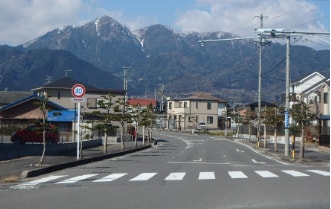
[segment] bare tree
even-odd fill
[[[125,149],[124,138],[123,140],[124,130],[125,124],[128,123],[132,122],[132,118],[130,114],[126,113],[125,108],[126,110],[126,106],[125,99],[123,98],[118,98],[120,99],[116,100],[113,106],[113,110],[114,112],[112,115],[112,120],[114,121],[118,121],[121,126],[121,149],[123,150]]]
[[[265,118],[264,123],[273,127],[274,129],[274,151],[276,152],[278,151],[277,144],[277,129],[283,124],[284,116],[283,114],[280,114],[280,112],[283,112],[283,108],[275,108],[277,107],[271,108],[267,108],[265,112]]]
[[[104,118],[103,123],[102,127],[101,127],[104,132],[104,136],[103,151],[105,153],[107,153],[107,146],[108,136],[108,132],[112,126],[111,127],[111,123],[112,117],[110,113],[112,108],[113,104],[112,100],[114,96],[110,94],[109,94],[105,96],[101,96],[103,97],[103,100],[99,100],[98,103],[99,107],[102,109],[106,110],[106,113],[100,115]]]
[[[43,164],[45,156],[46,150],[46,118],[47,112],[46,105],[48,101],[48,97],[46,93],[47,92],[42,92],[38,94],[38,100],[40,100],[34,103],[34,104],[38,106],[42,113],[42,126],[43,144],[43,149],[41,157],[39,161],[39,165],[41,166]]]
[[[156,118],[153,107],[152,105],[149,105],[146,109],[142,110],[140,114],[140,124],[147,127],[148,133],[148,141],[150,144],[150,142],[152,138],[152,126],[155,122],[155,118]]]
[[[304,142],[305,136],[305,132],[304,130],[306,125],[308,125],[312,120],[316,118],[316,114],[311,113],[309,107],[305,102],[301,101],[296,101],[296,102],[292,107],[290,110],[290,114],[292,117],[294,121],[294,124],[291,124],[298,127],[301,129],[301,135],[300,154],[300,158],[303,159],[304,157],[304,146],[305,140]]]

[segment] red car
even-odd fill
[[[43,127],[40,125],[32,125],[22,130],[14,132],[11,137],[11,141],[16,144],[23,144],[27,142],[36,142],[43,143]],[[54,144],[58,143],[60,139],[58,130],[56,126],[51,125],[47,125],[46,128],[45,137],[46,143],[50,143]]]

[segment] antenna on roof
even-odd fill
[[[72,70],[70,69],[64,70],[65,72],[65,77],[67,77],[68,76],[68,72],[72,72]]]
[[[48,75],[47,74],[45,81],[45,83],[46,85],[51,83],[52,81],[52,77]]]

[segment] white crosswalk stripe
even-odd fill
[[[130,181],[146,181],[150,179],[156,175],[158,173],[143,173],[129,180]]]
[[[87,175],[83,175],[67,179],[56,183],[57,184],[69,184],[76,183],[76,182],[84,180],[97,175],[99,174],[85,174]]]
[[[53,176],[50,176],[39,179],[32,181],[31,181],[17,185],[11,187],[11,188],[16,189],[25,189],[32,188],[40,184],[52,181],[53,180],[54,180],[67,176],[65,175],[55,175],[57,176],[51,175]]]
[[[293,170],[292,170],[283,170],[281,171],[295,177],[305,177],[310,175],[297,171]]]
[[[41,184],[45,183],[62,184],[72,184],[94,177],[100,174],[94,173],[90,174],[81,175],[65,179],[58,181],[62,178],[64,178],[68,175],[53,175],[45,177],[24,183],[12,186],[9,188],[16,189],[28,189],[37,188]],[[293,177],[307,177],[313,175],[326,176],[330,176],[330,173],[328,171],[318,170],[307,170],[303,171],[291,170],[281,170],[277,172],[279,173],[281,172]],[[112,182],[124,177],[128,175],[128,173],[112,173],[105,176],[101,176],[96,179],[91,179],[92,182]],[[126,178],[126,181],[135,182],[143,181],[147,181],[151,179],[159,173],[154,172],[152,173],[141,173],[132,178]],[[164,179],[166,181],[183,181],[187,173],[185,172],[173,172],[168,174]],[[228,174],[231,179],[246,179],[252,176],[250,172],[249,173],[238,170],[239,171],[227,171]],[[257,170],[253,171],[260,177],[265,178],[279,178],[282,176],[277,173],[266,170]],[[198,180],[216,180],[215,172],[199,172],[198,176]],[[307,174],[308,171],[311,175]]]
[[[178,181],[183,179],[186,174],[187,173],[182,172],[178,172],[176,173],[171,173],[164,179],[167,181]]]
[[[92,182],[109,182],[114,181],[128,174],[126,173],[113,173],[115,174],[111,174],[107,176],[100,179],[95,180]]]
[[[256,173],[260,176],[264,178],[275,178],[279,177],[279,176],[269,171],[255,171],[255,173]]]
[[[197,179],[202,180],[211,180],[216,179],[215,177],[215,173],[213,172],[200,172],[199,174],[199,178]]]
[[[319,170],[307,170],[307,171],[318,174],[324,176],[330,176],[330,172],[323,171]]]
[[[241,171],[229,171],[228,174],[229,174],[231,178],[237,179],[242,178],[249,178]]]

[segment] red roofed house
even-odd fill
[[[153,99],[141,98],[131,98],[129,99],[128,99],[127,103],[129,107],[128,109],[131,109],[135,106],[139,106],[141,108],[146,108],[150,105],[152,105],[154,109],[157,107],[157,100]]]

